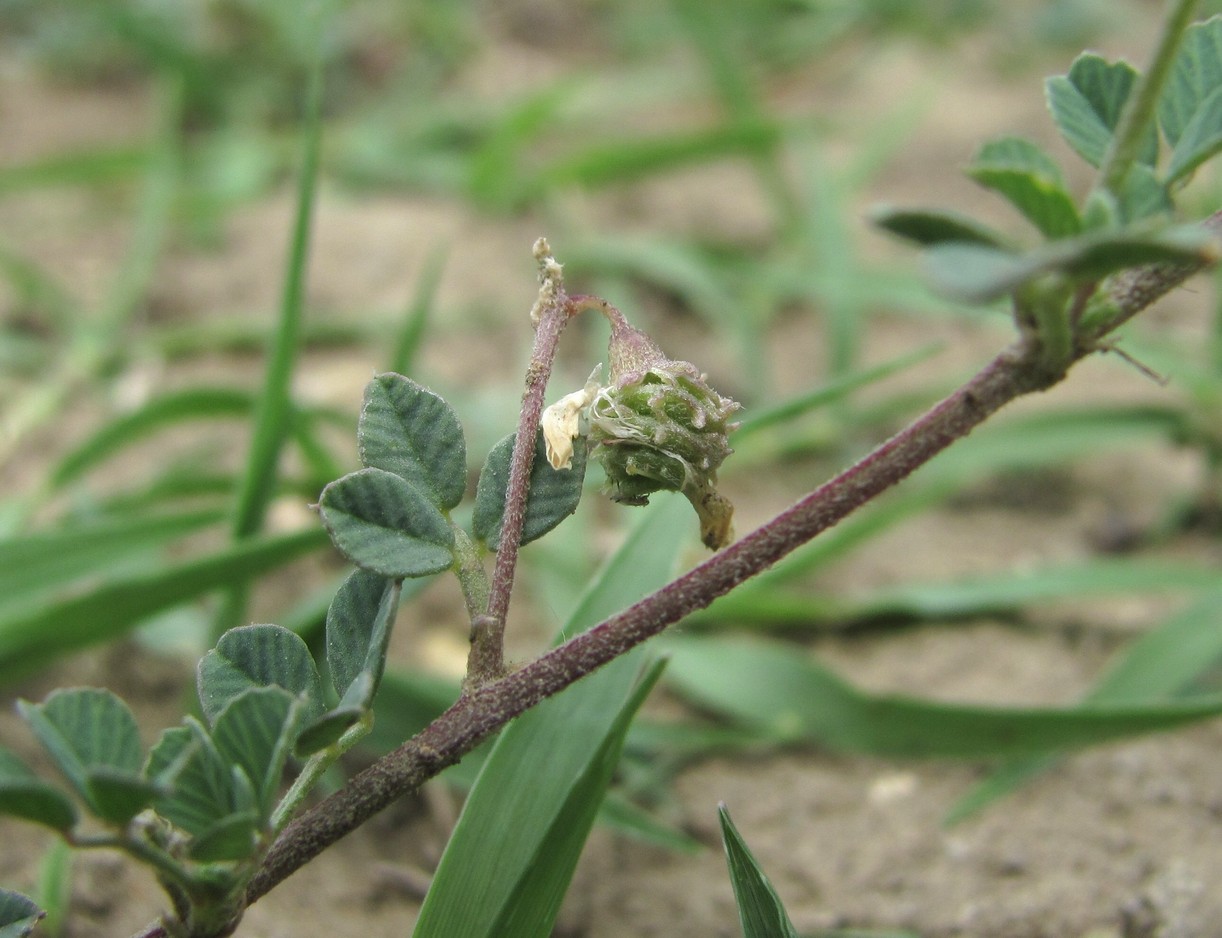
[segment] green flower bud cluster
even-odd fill
[[[727,434],[737,426],[729,421],[741,405],[717,393],[692,363],[667,359],[651,339],[622,320],[613,321],[610,345],[611,385],[597,391],[587,413],[589,438],[593,453],[605,468],[612,499],[629,505],[644,505],[656,491],[680,491],[690,500],[700,519],[702,541],[712,550],[730,543],[733,505],[715,489],[716,471],[731,452]]]

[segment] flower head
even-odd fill
[[[621,316],[612,322],[610,349],[612,384],[599,390],[589,406],[589,435],[595,454],[603,464],[613,500],[632,505],[644,505],[654,491],[682,491],[700,518],[702,541],[713,550],[724,546],[731,541],[732,503],[715,490],[716,471],[731,451],[727,435],[735,426],[729,419],[741,405],[720,395],[707,383],[707,377],[689,362],[669,360],[648,336],[627,324]]]

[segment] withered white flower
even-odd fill
[[[573,440],[580,435],[582,414],[594,400],[601,388],[600,376],[602,368],[601,363],[591,374],[584,388],[566,395],[558,401],[545,409],[541,417],[541,427],[545,443],[547,457],[552,468],[558,470],[571,468],[573,452]]]

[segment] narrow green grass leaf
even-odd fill
[[[425,261],[413,297],[404,317],[391,358],[385,367],[388,372],[407,374],[414,370],[417,354],[420,348],[432,314],[437,291],[440,283],[447,251],[444,246],[438,245],[430,252]]]
[[[4,610],[26,605],[78,578],[149,554],[171,541],[223,520],[224,514],[217,510],[196,511],[148,517],[130,517],[75,524],[59,530],[24,535],[0,541],[0,635],[4,630]]]
[[[876,366],[865,368],[835,379],[812,391],[800,394],[778,404],[752,411],[743,417],[733,434],[732,440],[737,448],[744,439],[758,432],[795,419],[812,411],[844,400],[854,391],[891,376],[930,358],[944,348],[940,343],[928,345]]]
[[[110,640],[131,630],[145,618],[215,590],[258,577],[326,544],[326,532],[314,529],[294,534],[257,539],[179,564],[159,566],[147,572],[122,577],[62,601],[45,604],[0,620],[0,685],[35,670],[56,657],[94,643]]]
[[[867,753],[892,758],[973,758],[1026,755],[1095,744],[1142,733],[1165,730],[1222,714],[1222,695],[1204,695],[1182,703],[1154,704],[1085,705],[1071,708],[1012,708],[945,704],[895,695],[874,695],[861,692],[824,667],[782,644],[728,638],[687,640],[667,637],[663,644],[672,657],[667,684],[699,705],[755,728],[778,741],[812,740],[838,750]]]
[[[659,820],[647,811],[638,806],[615,790],[606,793],[598,812],[597,821],[618,834],[671,851],[692,855],[702,852],[705,848],[703,843],[690,835]]]
[[[1208,589],[1218,585],[1219,574],[1216,568],[1142,558],[1098,558],[1086,562],[975,578],[956,583],[937,584],[917,583],[886,589],[850,604],[845,614],[856,616],[901,615],[930,618],[981,615],[1010,611],[1038,602],[1094,595],[1109,596],[1142,593]]]
[[[34,929],[46,913],[32,900],[21,894],[0,887],[0,938],[26,938]]]
[[[808,627],[835,622],[841,625],[880,617],[939,620],[1015,612],[1036,603],[1084,597],[1191,591],[1214,588],[1220,579],[1216,568],[1142,558],[1099,558],[1081,563],[975,577],[957,582],[918,582],[885,588],[857,597],[808,596],[770,584],[766,589],[749,588],[741,598],[738,591],[718,601],[714,617],[698,616],[688,624],[712,619],[743,624]]]
[[[744,938],[797,938],[797,933],[775,889],[736,828],[725,804],[719,804],[718,813],[726,858],[743,932]]]
[[[547,459],[543,438],[540,432],[536,440],[536,451],[532,467],[526,513],[521,540],[524,544],[543,536],[575,512],[581,496],[587,460],[587,449],[583,437],[575,440],[571,466],[567,469],[553,469]],[[493,550],[497,549],[502,526],[510,463],[516,434],[510,434],[495,445],[489,453],[479,477],[472,527],[474,536]]]
[[[1133,705],[1171,701],[1183,696],[1204,675],[1216,670],[1222,661],[1222,593],[1211,592],[1157,628],[1130,644],[1084,697],[1084,703],[1094,705]],[[1021,786],[1058,762],[1061,756],[1057,753],[1047,753],[1007,762],[957,802],[948,814],[946,823],[956,823]]]
[[[1083,226],[1074,202],[1064,185],[1059,167],[1044,151],[1029,141],[1014,136],[985,143],[966,169],[967,174],[981,185],[996,192],[1005,198],[1047,238],[1060,238],[1078,234]]]
[[[197,668],[197,688],[202,711],[213,725],[234,699],[250,690],[274,685],[303,700],[309,718],[321,715],[324,705],[321,681],[317,668],[304,642],[298,635],[278,625],[259,624],[230,629],[199,662]]]
[[[1185,32],[1158,105],[1158,119],[1169,145],[1178,149],[1181,139],[1208,99],[1214,96],[1222,84],[1222,17],[1215,16],[1204,22],[1193,24]]]
[[[453,548],[454,536],[449,523],[436,505],[420,490],[399,475],[377,468],[367,468],[344,476],[325,487],[318,502],[321,518],[337,549],[357,565],[386,577],[397,579],[430,575],[449,568],[454,562]]]
[[[148,165],[149,155],[146,150],[135,148],[103,149],[99,146],[77,152],[58,152],[31,162],[0,168],[0,192],[5,193],[35,188],[71,185],[95,185],[118,179],[126,179],[136,176]]]
[[[605,786],[603,775],[610,772],[631,712],[647,688],[639,680],[642,654],[636,652],[619,659],[520,717],[501,734],[484,766],[444,854],[416,926],[415,938],[482,938],[524,938],[549,935],[553,917]],[[641,522],[592,583],[565,624],[564,635],[586,629],[668,581],[685,531],[685,501],[673,497],[656,499]]]
[[[650,137],[607,138],[597,146],[570,156],[560,158],[533,176],[524,186],[526,193],[536,189],[543,191],[557,185],[572,184],[594,187],[635,179],[691,165],[705,163],[731,156],[763,156],[774,149],[784,137],[784,128],[780,122],[754,115],[713,127]]]
[[[66,455],[51,473],[51,485],[58,487],[70,482],[124,448],[147,438],[160,429],[194,419],[242,418],[249,415],[254,405],[251,393],[243,390],[203,386],[158,397],[137,410],[111,421]]]
[[[1121,407],[1055,411],[1015,420],[1004,419],[983,428],[921,469],[911,481],[872,503],[790,555],[778,565],[714,603],[711,612],[734,605],[750,594],[764,599],[778,587],[840,562],[884,531],[962,491],[964,487],[992,473],[1054,466],[1075,459],[1095,458],[1099,454],[1142,442],[1154,443],[1177,439],[1183,425],[1183,413],[1174,407]]]
[[[60,831],[70,830],[77,822],[77,811],[70,798],[56,787],[40,779],[11,751],[0,746],[0,814],[6,815],[41,824]]]
[[[363,465],[399,475],[421,491],[430,494],[437,507],[443,510],[451,509],[461,501],[466,487],[466,448],[462,428],[452,407],[442,398],[410,379],[398,374],[385,373],[376,376],[366,387],[358,430],[358,449]]]
[[[489,934],[509,938],[515,936],[542,938],[549,936],[592,825],[599,812],[622,752],[624,740],[630,724],[662,673],[665,663],[657,660],[647,667],[619,708],[611,725],[601,730],[601,742],[583,772],[573,780],[562,805],[555,806],[548,837],[538,845],[538,852],[509,904],[505,907]]]
[[[299,175],[294,219],[286,262],[278,319],[256,412],[250,449],[238,494],[234,517],[234,536],[240,540],[259,531],[273,492],[280,455],[292,412],[291,381],[300,349],[300,336],[305,304],[305,288],[310,237],[316,191],[321,137],[321,105],[323,89],[323,68],[320,54],[310,66],[305,93],[305,115],[301,138],[302,163]],[[236,602],[225,614],[232,617],[241,603]]]

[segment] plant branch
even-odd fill
[[[829,481],[761,527],[654,594],[510,674],[470,691],[422,732],[355,778],[344,788],[289,825],[268,853],[264,866],[251,883],[247,897],[251,903],[314,856],[398,798],[457,761],[515,717],[759,573],[910,474],[1013,399],[1058,384],[1073,363],[1096,350],[1099,333],[1076,345],[1071,358],[1058,373],[1048,374],[1042,350],[1029,336],[1004,350],[970,381],[849,469]],[[1184,280],[1196,269],[1156,266],[1136,271],[1114,298],[1125,320],[1156,298]],[[1213,226],[1222,225],[1222,214],[1209,219]]]
[[[546,240],[540,237],[534,245],[534,255],[540,270],[540,291],[530,316],[535,326],[534,343],[526,374],[522,406],[512,454],[501,530],[486,613],[472,619],[471,649],[469,654],[466,685],[475,689],[504,675],[503,636],[525,517],[530,478],[547,383],[550,376],[560,335],[571,314],[570,303],[564,289],[561,265],[557,263]]]

